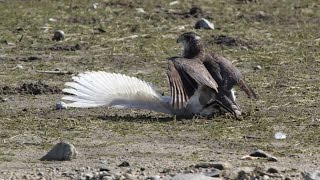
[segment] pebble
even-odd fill
[[[174,178],[173,176],[171,180],[213,180],[216,178],[209,177],[202,174],[178,174],[174,176]]]
[[[103,180],[112,180],[117,179],[115,177],[111,176],[104,176],[100,179]]]
[[[271,168],[268,168],[267,172],[270,173],[279,173],[279,170],[278,169],[274,167],[269,167]]]
[[[4,102],[8,101],[8,98],[0,97],[0,102]]]
[[[160,180],[160,176],[156,175],[157,176],[150,176],[145,179],[147,180]]]
[[[259,65],[258,65],[253,68],[256,70],[261,70],[263,68]]]
[[[205,173],[206,176],[213,177],[220,177],[221,171],[218,169],[214,168],[212,169],[211,170],[211,171]]]
[[[251,173],[252,172],[253,172],[255,168],[251,167],[242,167],[238,168],[232,171],[230,177],[227,178],[234,179],[251,179],[249,178]]]
[[[138,13],[145,14],[146,13],[144,9],[142,8],[136,8],[136,10]]]
[[[286,139],[286,134],[285,134],[281,132],[276,132],[274,136],[274,138],[278,140],[285,139]]]
[[[66,142],[61,142],[57,144],[47,153],[47,154],[40,159],[41,160],[45,160],[50,161],[54,160],[61,161],[71,160],[75,158],[77,158],[76,157],[78,153],[73,145]]]
[[[273,161],[275,162],[279,160],[277,158],[273,156],[268,153],[265,152],[259,149],[255,150],[248,156],[254,157],[263,158],[265,158],[269,161]]]
[[[56,30],[58,31],[55,31],[53,36],[52,39],[54,41],[59,41],[64,40],[65,36],[65,35],[64,31],[60,30]]]
[[[198,20],[195,25],[195,29],[209,29],[213,30],[214,28],[214,24],[210,22],[206,19],[204,18],[202,18]]]
[[[53,18],[49,18],[49,21],[52,22],[57,22],[57,19]]]
[[[119,167],[129,167],[130,165],[127,161],[123,161],[122,163],[117,166]]]
[[[199,163],[195,165],[195,168],[214,168],[220,170],[231,169],[232,167],[232,165],[230,163],[226,162],[205,162],[203,163]]]
[[[65,102],[61,101],[60,101],[56,103],[56,110],[67,109],[67,104]]]
[[[97,3],[93,3],[92,5],[92,9],[96,10],[99,4]]]
[[[168,4],[171,6],[176,5],[180,3],[179,1],[173,1]]]
[[[15,68],[18,69],[24,69],[24,68],[21,64],[17,64]]]
[[[99,171],[105,171],[109,172],[111,170],[107,167],[100,167]]]
[[[301,173],[304,179],[307,180],[320,180],[320,170],[312,172],[303,172]]]

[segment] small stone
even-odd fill
[[[199,163],[195,165],[195,168],[214,168],[220,170],[231,169],[232,167],[230,163],[224,162],[213,162],[207,163],[209,162],[205,162],[203,163]]]
[[[53,36],[52,39],[54,41],[59,41],[64,40],[65,36],[65,34],[62,30],[59,30],[55,31]]]
[[[186,29],[185,26],[181,25],[182,26],[177,26],[176,29],[182,31],[180,30],[185,30]]]
[[[100,179],[103,180],[115,180],[116,178],[112,176],[104,176]]]
[[[127,161],[123,161],[122,163],[117,166],[119,167],[129,167],[130,165]]]
[[[213,30],[214,28],[214,24],[210,22],[206,19],[204,18],[202,18],[198,20],[195,25],[195,29],[209,29]]]
[[[144,9],[142,8],[136,8],[136,10],[138,13],[145,14],[146,13]]]
[[[21,64],[17,64],[15,68],[18,69],[24,69],[24,68]]]
[[[0,102],[4,102],[8,101],[8,98],[0,97]]]
[[[249,155],[246,155],[244,156],[239,159],[244,160],[255,160],[259,158],[257,157],[253,157]]]
[[[319,180],[320,178],[320,171],[316,171],[312,172],[303,172],[301,173],[304,179],[305,180]]]
[[[40,160],[44,161],[43,160],[51,161],[55,160],[60,161],[72,160],[72,159],[76,158],[76,157],[78,153],[73,145],[66,142],[61,142],[57,144],[47,153],[47,154],[40,159]]]
[[[250,179],[250,175],[254,170],[256,168],[250,167],[240,167],[232,171],[231,175],[227,178],[232,179]]]
[[[168,4],[171,6],[176,5],[180,3],[179,1],[173,1]]]
[[[111,170],[107,167],[100,167],[99,171],[105,171],[109,172]]]
[[[40,176],[44,176],[44,173],[42,172],[40,172],[36,175]]]
[[[206,172],[205,175],[211,177],[220,177],[221,171],[219,169],[213,168],[213,170],[212,168],[210,172]]]
[[[281,132],[276,132],[274,136],[275,139],[279,140],[286,139],[286,134],[285,134]]]
[[[262,177],[262,180],[269,180],[271,178],[269,176],[265,175]]]
[[[86,179],[92,179],[94,177],[93,174],[89,173],[87,173],[84,175]]]
[[[261,70],[263,68],[259,65],[258,65],[253,68],[256,70]]]
[[[191,16],[199,18],[199,17],[203,16],[203,10],[201,8],[197,6],[193,6],[189,11],[189,15],[191,15]]]
[[[178,174],[174,176],[174,178],[173,176],[171,180],[213,180],[216,178],[209,177],[202,174]]]
[[[273,161],[275,162],[279,160],[275,157],[274,157],[271,155],[259,149],[258,149],[254,151],[248,156],[262,158],[265,158],[269,161]]]
[[[49,18],[49,21],[52,22],[57,22],[57,19],[53,18]]]
[[[158,175],[154,176],[150,176],[145,179],[147,180],[160,180],[161,177]]]
[[[274,167],[270,167],[267,171],[269,173],[279,173],[279,170]]]
[[[168,168],[164,168],[161,172],[162,173],[168,173],[172,170]]]
[[[133,180],[137,179],[135,175],[126,173],[123,175],[126,179],[127,180]]]
[[[95,10],[96,10],[99,4],[97,3],[93,3],[92,5],[92,9]]]
[[[66,103],[62,102],[64,101],[60,101],[56,103],[56,110],[67,109],[67,107]]]

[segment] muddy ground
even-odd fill
[[[192,2],[188,0],[170,4],[171,1],[132,1],[128,0],[114,1],[39,1],[5,0],[0,2],[0,96],[0,179],[42,179],[75,179],[79,178],[90,179],[85,173],[93,173],[106,167],[118,177],[124,174],[133,179],[157,175],[168,177],[189,168],[191,172],[205,171],[190,166],[202,162],[229,162],[232,166],[231,171],[244,167],[276,167],[281,174],[269,177],[281,179],[302,179],[301,172],[313,172],[320,168],[320,113],[319,109],[320,37],[320,5],[317,0],[267,1],[262,0],[250,1],[237,0]],[[236,91],[244,113],[242,121],[236,120],[228,115],[211,119],[177,120],[173,117],[141,110],[117,110],[109,108],[55,110],[55,105],[63,95],[61,91],[65,82],[70,81],[73,74],[86,71],[97,70],[121,73],[141,78],[154,84],[159,91],[167,95],[169,91],[166,76],[166,58],[180,54],[180,47],[174,42],[178,35],[188,31],[194,31],[203,37],[209,50],[226,56],[242,71],[250,85],[255,89],[259,96],[259,100],[248,100],[242,92]],[[65,162],[44,162],[39,160],[52,146],[61,141],[67,141],[73,144],[79,152],[77,159]],[[258,147],[280,159],[276,163],[263,160],[240,160],[240,158]],[[194,30],[196,19],[204,17],[215,24],[216,30]],[[54,30],[62,30],[66,33],[64,41],[52,41]],[[278,140],[273,137],[276,132],[281,132],[287,135],[286,139]],[[124,160],[130,163],[130,167],[118,167]],[[54,74],[43,71],[62,71],[67,73]]]

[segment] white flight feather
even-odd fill
[[[160,96],[154,88],[148,83],[144,81],[134,77],[130,77],[125,75],[113,73],[109,73],[100,71],[96,71],[92,72],[88,72],[82,73],[76,76],[72,77],[73,82],[69,82],[65,83],[66,88],[62,91],[71,94],[66,96],[62,97],[63,100],[71,101],[72,102],[67,102],[67,106],[72,107],[80,107],[84,108],[89,107],[106,106],[110,106],[118,108],[134,108],[145,109],[172,114],[172,109],[169,102],[168,103],[169,98],[167,97]]]

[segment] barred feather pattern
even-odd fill
[[[162,96],[153,88],[151,84],[137,78],[115,73],[111,73],[100,71],[93,71],[79,74],[79,75],[72,77],[73,81],[65,83],[66,88],[62,91],[69,94],[61,98],[64,100],[71,101],[66,103],[68,107],[76,107],[85,108],[102,106],[106,106],[118,108],[132,108],[143,109],[166,113],[167,114],[173,114],[170,104],[170,97]]]

